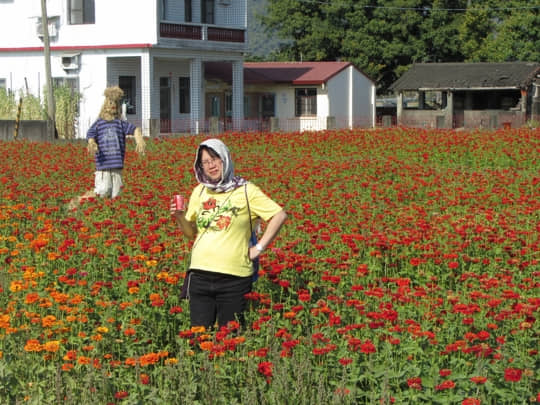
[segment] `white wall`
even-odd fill
[[[95,0],[95,24],[68,25],[68,17],[67,0],[47,0],[47,12],[49,17],[59,16],[57,36],[49,38],[51,47],[60,46],[96,46],[110,44],[124,44],[157,43],[157,1],[145,0]],[[0,48],[42,47],[43,43],[36,33],[36,25],[41,16],[41,0],[18,0],[11,2],[0,2]]]
[[[352,107],[353,111],[353,126],[371,127],[375,127],[375,113],[376,91],[376,87],[374,83],[360,72],[356,68],[353,71],[353,81],[352,85],[353,91],[353,103]],[[357,117],[359,117],[360,121],[359,122]]]
[[[243,29],[247,28],[247,0],[230,0],[227,2],[222,2],[219,0],[215,0],[215,24],[221,26],[229,26]],[[228,5],[225,3],[231,3]]]
[[[330,107],[328,115],[336,118],[336,122],[341,126],[347,126],[350,115],[350,100],[349,77],[349,72],[347,68],[333,77],[327,82],[326,86],[328,90],[328,96]]]

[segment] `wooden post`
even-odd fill
[[[20,119],[22,108],[23,99],[21,96],[19,100],[18,106],[15,124],[14,135],[14,139],[17,139],[19,131]]]
[[[41,0],[43,38],[44,46],[45,68],[46,77],[47,97],[47,135],[49,139],[55,139],[55,113],[54,92],[51,73],[50,52],[50,47],[48,27],[48,19],[46,5],[46,0]]]

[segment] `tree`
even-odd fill
[[[278,52],[268,55],[268,59],[324,61],[335,60],[349,60],[378,82],[379,93],[383,93],[414,62],[430,62],[524,60],[540,61],[539,18],[540,0],[529,1],[525,0],[268,0],[267,14],[260,19],[269,32],[276,32],[282,39],[291,41],[281,45]]]

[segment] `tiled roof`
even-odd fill
[[[337,74],[346,68],[353,65],[349,62],[244,62],[244,82],[249,84],[262,83],[288,83],[298,85],[313,85],[325,83]],[[217,78],[230,83],[231,79],[231,64],[219,62],[205,62],[205,75],[209,78]]]
[[[289,83],[301,85],[308,85],[321,84],[326,82],[345,68],[351,66],[351,62],[268,62],[252,63],[246,62],[244,66],[245,81],[248,83],[265,82],[284,83]]]
[[[526,88],[540,73],[540,63],[528,62],[514,62],[492,63],[483,62],[481,63],[423,63],[415,64],[396,81],[392,84],[391,89],[396,92],[406,90],[429,89],[459,89],[482,88]]]

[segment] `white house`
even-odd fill
[[[247,0],[46,0],[51,54],[51,72],[54,84],[67,83],[82,94],[77,136],[84,137],[87,129],[98,115],[102,102],[104,89],[111,85],[118,85],[125,90],[128,120],[142,127],[146,136],[160,132],[203,131],[209,126],[204,98],[205,90],[204,65],[208,62],[219,62],[228,65],[232,72],[229,109],[233,125],[240,127],[243,122],[243,55],[247,48]],[[14,92],[27,91],[43,98],[46,81],[41,0],[0,0],[0,86]]]
[[[244,67],[244,108],[245,126],[250,126],[250,121],[255,129],[263,123],[263,129],[290,131],[318,130],[334,128],[375,127],[376,112],[376,83],[349,62],[263,62],[251,63],[245,62]],[[212,62],[205,65],[205,75],[208,84],[207,103],[212,105],[212,100],[225,100],[220,103],[227,105],[227,94],[233,76],[230,67],[218,62]],[[214,110],[214,115],[227,119],[229,114],[227,110],[221,111]]]

